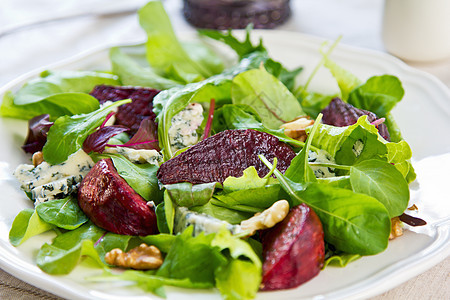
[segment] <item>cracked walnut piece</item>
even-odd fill
[[[303,142],[306,140],[307,136],[305,129],[309,126],[313,125],[315,120],[311,120],[307,117],[302,117],[295,119],[292,121],[284,124],[279,127],[284,129],[284,133],[289,137]]]
[[[240,226],[243,231],[249,231],[251,236],[258,230],[270,228],[274,226],[285,218],[289,211],[289,205],[288,201],[284,200],[279,200],[273,204],[273,205],[262,212],[256,214],[252,217],[248,219],[241,222]]]
[[[396,239],[395,238],[403,235],[403,231],[402,222],[399,218],[400,217],[393,217],[391,220],[391,232],[389,237],[389,241],[390,240]]]
[[[128,251],[129,252],[124,252],[117,248],[110,251],[105,255],[105,260],[108,264],[124,268],[130,268],[140,270],[158,269],[162,265],[163,261],[162,255],[160,251],[157,247],[153,246],[149,246],[143,242],[141,245]]]

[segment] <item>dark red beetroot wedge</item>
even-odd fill
[[[377,115],[367,110],[359,109],[355,107],[350,104],[344,102],[339,98],[335,97],[330,103],[327,107],[323,109],[321,113],[323,114],[322,122],[325,124],[341,127],[353,125],[357,122],[358,118],[364,115],[368,115],[368,121],[371,123],[379,119],[378,118]],[[387,126],[383,123],[376,125],[380,135],[386,140],[390,142],[390,135],[388,131]]]
[[[276,137],[266,133],[248,129],[249,130],[226,130],[204,140],[193,146],[186,151],[162,164],[158,172],[158,178],[162,184],[170,184],[182,182],[189,182],[193,184],[216,182],[222,183],[228,176],[238,177],[242,176],[245,169],[251,166],[255,167],[260,177],[264,176],[270,171],[258,157],[259,154],[264,155],[269,161],[273,161],[274,156],[278,158],[277,168],[280,172],[284,173],[289,166],[291,161],[295,157],[295,153],[289,145],[279,141]]]
[[[324,236],[321,222],[313,210],[305,204],[302,204],[292,208],[284,220],[271,229],[264,233],[262,241],[263,249],[263,267],[262,290],[273,290],[294,288],[316,276],[322,268],[324,261]]]
[[[110,101],[114,102],[119,100],[128,99],[132,99],[132,102],[119,107],[116,116],[115,124],[125,126],[130,128],[130,136],[136,133],[143,119],[150,117],[150,121],[154,122],[156,117],[155,113],[153,111],[153,99],[160,91],[155,89],[145,88],[99,85],[94,88],[89,94],[98,99],[100,103],[105,103],[106,101]]]
[[[141,196],[134,191],[122,177],[120,177],[113,165],[112,160],[108,158],[100,160],[92,169],[82,181],[78,193],[78,202],[82,210],[92,221],[96,225],[104,229],[114,233],[126,235],[135,235],[144,236],[157,233],[157,228],[156,215],[154,211]]]

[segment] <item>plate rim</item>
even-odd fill
[[[338,291],[316,296],[327,299],[358,299],[377,295],[391,289],[431,268],[450,255],[450,248],[449,229],[444,221],[444,226],[436,225],[436,233],[440,239],[432,241],[432,248],[428,247],[421,251],[432,250],[433,257],[424,256],[418,264],[416,259],[413,265],[414,271],[403,275],[404,267],[388,274],[380,284],[380,280],[371,283],[372,287],[367,288],[364,283],[372,277],[356,284],[357,291],[354,285],[342,288]],[[2,251],[0,255],[0,267],[7,272],[30,284],[42,289],[63,297],[71,296],[78,297],[92,297],[89,291],[81,292],[75,291],[64,282],[53,280],[54,276],[42,272],[37,274],[32,270],[27,269],[27,262],[23,261],[20,266],[14,265],[14,258],[11,253]],[[139,40],[123,43],[110,43],[93,47],[61,60],[36,68],[25,73],[8,82],[0,88],[0,97],[13,88],[38,75],[43,71],[63,67],[109,50],[109,48],[117,46],[128,46],[146,42],[139,38]],[[410,66],[399,59],[389,54],[375,50],[357,47],[340,43],[334,51],[350,52],[381,60],[396,68],[407,75],[419,76],[425,78],[433,84],[450,99],[450,89],[441,81],[433,75]],[[280,34],[285,35],[294,35],[304,42],[319,45],[328,39],[302,33],[283,30],[254,30],[256,36],[260,36]],[[156,296],[149,294],[144,299],[160,299]],[[193,32],[188,32],[187,36],[191,37]],[[444,106],[449,116],[450,110]],[[407,261],[412,261],[414,257],[409,257]],[[141,299],[140,295],[132,299]],[[402,264],[406,264],[405,260],[401,260]],[[353,291],[348,295],[349,289]],[[10,255],[13,259],[8,260]],[[0,243],[0,248],[4,247]],[[380,272],[384,274],[386,270]]]

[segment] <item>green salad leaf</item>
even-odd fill
[[[87,94],[74,92],[70,93],[64,93],[48,96],[47,98],[40,101],[22,105],[17,105],[14,103],[14,99],[13,93],[9,92],[4,95],[2,104],[0,108],[0,115],[4,117],[9,117],[28,120],[36,116],[44,114],[49,114],[52,121],[61,116],[88,113],[98,108],[99,104],[98,100]]]
[[[55,96],[66,93],[88,93],[97,85],[103,84],[114,85],[119,84],[117,76],[106,72],[82,71],[44,71],[41,75],[41,77],[31,80],[20,89],[16,94],[14,100],[14,104],[19,105],[25,105],[42,101],[48,99],[52,96]]]
[[[118,154],[104,154],[96,156],[98,159],[107,157],[111,158],[118,173],[138,194],[148,201],[153,201],[157,204],[161,202],[162,198],[162,193],[160,189],[156,174],[159,167],[155,165],[147,163],[143,164],[134,164],[122,155]]]
[[[166,74],[170,69],[174,69],[180,74],[185,74],[185,76],[180,76],[186,79],[190,77],[197,78],[197,74],[206,79],[215,74],[216,71],[221,71],[222,62],[215,58],[215,54],[202,48],[200,52],[198,47],[195,48],[195,55],[190,56],[178,40],[173,30],[169,19],[160,1],[150,1],[138,11],[140,25],[146,32],[148,37],[146,45],[147,49],[147,59],[152,67],[160,74]],[[186,80],[186,83],[193,82],[190,80]],[[190,46],[188,50],[194,50]]]
[[[51,201],[44,202],[37,205],[35,209],[40,218],[44,221],[48,223],[64,229],[71,230],[75,229],[79,227],[88,221],[87,216],[83,212],[78,205],[77,199],[73,196],[70,196],[63,199],[55,199]]]
[[[172,184],[168,185],[164,185],[164,187],[170,196],[173,202],[178,206],[190,207],[195,206],[203,205],[209,202],[214,192],[216,185],[215,181],[211,183],[197,184],[192,184],[188,182],[183,182],[181,183]]]
[[[13,246],[18,246],[22,243],[28,239],[32,237],[40,234],[54,228],[54,226],[42,220],[39,216],[34,209],[24,209],[16,216],[12,224],[9,234],[9,240]]]
[[[131,57],[124,52],[120,47],[112,47],[109,52],[113,73],[118,75],[120,80],[123,85],[138,86],[164,90],[180,85],[181,83],[164,77],[157,74],[149,65],[145,66],[141,65]]]
[[[381,76],[375,76],[370,78],[363,84],[354,89],[349,93],[348,102],[349,103],[356,107],[371,111],[379,117],[386,117],[392,109],[404,96],[404,90],[400,81],[397,77],[390,75],[385,75]]]
[[[123,104],[131,102],[131,100],[120,100],[90,113],[71,116],[65,116],[58,118],[52,126],[51,126],[47,136],[47,141],[43,149],[44,160],[51,164],[58,164],[64,162],[70,155],[82,148],[82,145],[87,136],[93,132],[96,128],[100,126],[105,118],[111,110]]]
[[[271,129],[277,129],[284,123],[304,114],[300,104],[290,91],[275,77],[262,68],[242,72],[233,79],[232,86],[232,100],[234,104],[246,104],[253,108],[261,118],[264,126]]]
[[[78,264],[82,256],[89,256],[95,261],[103,267],[105,267],[104,257],[106,253],[113,249],[118,248],[125,251],[132,237],[105,232],[104,230],[89,222],[74,230],[68,231],[56,237],[51,244],[45,243],[38,252],[36,259],[37,265],[45,272],[51,274],[69,274]]]
[[[353,190],[358,193],[363,193],[375,198],[383,204],[389,213],[390,218],[401,215],[407,207],[410,195],[408,185],[403,175],[392,164],[379,160],[372,159],[370,160],[366,160],[352,166],[350,172],[350,180]]]
[[[170,147],[170,143],[168,131],[171,124],[172,117],[185,108],[189,103],[198,102],[196,103],[209,102],[212,98],[217,101],[231,99],[231,80],[238,74],[246,70],[258,67],[261,62],[268,58],[264,53],[255,52],[248,57],[241,60],[239,64],[227,70],[220,74],[212,76],[198,83],[191,83],[180,87],[176,87],[163,91],[156,95],[153,101],[154,111],[157,114],[158,132],[160,147],[163,151],[165,160],[170,159],[173,155]]]

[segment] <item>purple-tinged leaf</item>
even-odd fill
[[[122,146],[124,146],[136,149],[154,149],[160,152],[157,136],[157,129],[155,124],[152,119],[149,117],[141,121],[140,126],[138,130],[134,135],[127,143]]]
[[[368,122],[374,122],[381,136],[388,141],[390,141],[390,136],[387,128],[385,124],[372,112],[365,110],[357,108],[349,104],[344,102],[339,98],[335,97],[330,103],[327,107],[322,110],[323,117],[322,122],[325,124],[331,125],[339,127],[349,126],[355,124],[359,118],[363,115],[368,115]]]
[[[96,131],[89,135],[83,143],[83,149],[86,153],[95,152],[102,153],[106,146],[109,139],[118,134],[129,130],[127,127],[119,125],[115,125],[111,126],[105,126],[100,128]]]
[[[30,153],[34,153],[38,151],[41,151],[47,140],[47,134],[49,129],[54,123],[49,121],[49,114],[44,114],[35,117],[29,120],[28,125],[29,123],[29,128],[27,137],[25,142],[22,148],[25,152]]]

